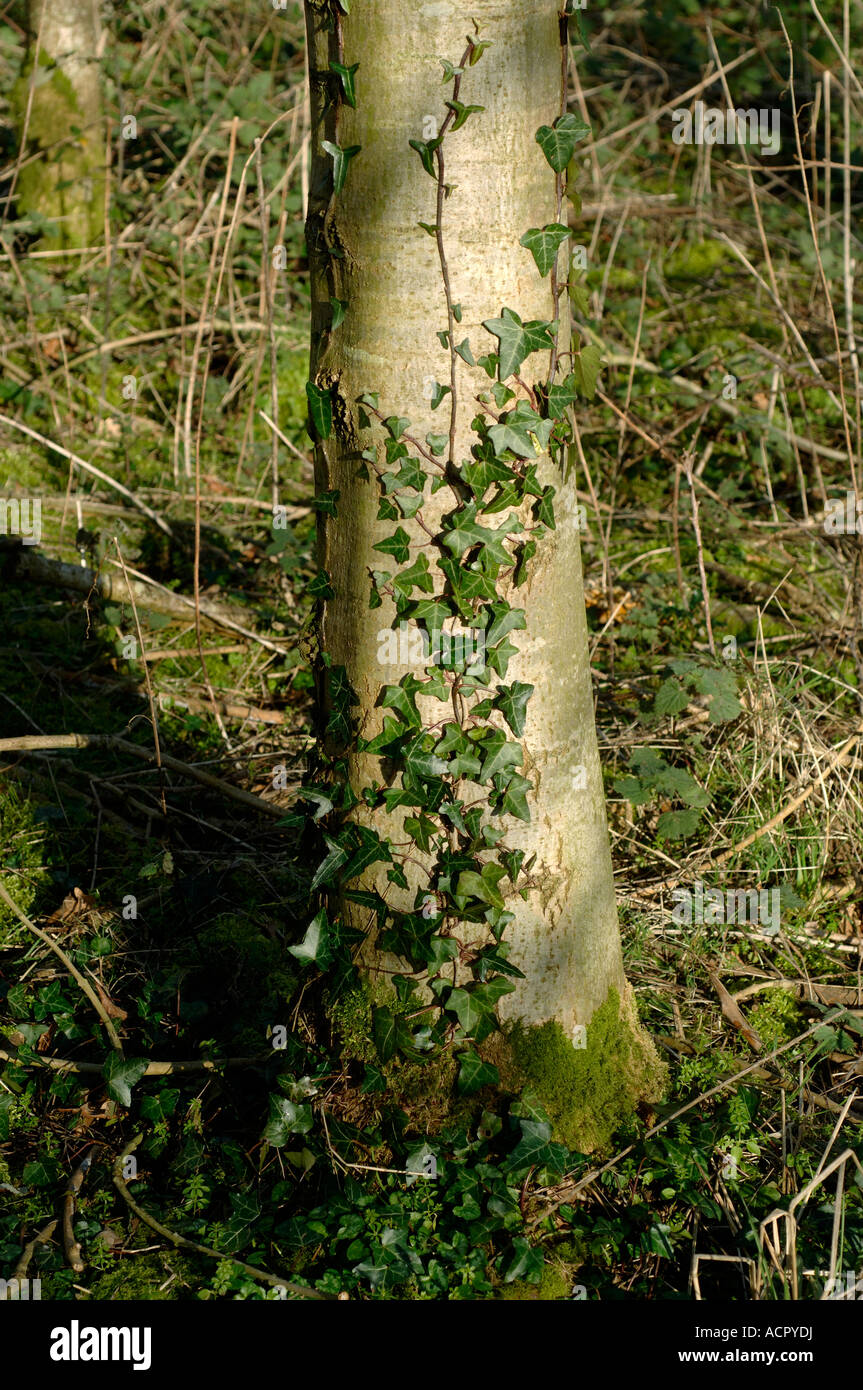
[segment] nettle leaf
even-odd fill
[[[485,107],[480,105],[467,105],[455,100],[448,100],[444,103],[455,115],[455,120],[450,128],[453,133],[460,129],[471,115],[477,113],[485,111]]]
[[[737,718],[743,712],[743,708],[737,696],[737,683],[734,674],[726,669],[713,670],[708,669],[699,671],[696,682],[701,693],[710,697],[709,714],[710,722],[715,724],[730,721]]]
[[[541,276],[547,276],[556,262],[560,246],[569,234],[569,228],[559,223],[550,223],[541,228],[530,228],[520,239],[520,244],[530,250]]]
[[[660,815],[657,824],[657,831],[661,838],[671,840],[679,840],[693,833],[699,822],[701,815],[701,811],[697,809],[682,811],[669,811]]]
[[[325,910],[321,909],[309,925],[301,942],[288,947],[288,951],[303,965],[315,963],[324,969],[332,957],[329,943],[329,926]]]
[[[543,125],[537,131],[535,137],[552,169],[557,173],[562,173],[570,162],[577,143],[591,133],[591,128],[579,117],[571,113],[567,113],[556,119],[552,127]]]
[[[437,177],[433,159],[434,153],[441,144],[441,138],[439,137],[431,141],[425,142],[410,138],[409,145],[419,154],[424,170],[432,177]]]
[[[670,768],[657,779],[657,789],[678,797],[690,806],[704,809],[711,804],[711,796],[686,769]]]
[[[319,440],[323,442],[330,438],[332,431],[332,395],[330,387],[321,387],[309,380],[305,387],[309,408],[310,419]]]
[[[654,712],[661,716],[673,716],[685,709],[691,698],[681,682],[669,677],[660,686],[654,700]]]
[[[338,145],[330,141],[322,141],[322,148],[333,158],[333,176],[334,182],[333,191],[336,195],[341,192],[346,181],[350,161],[361,152],[361,146],[351,146],[343,149]]]
[[[515,681],[511,686],[499,686],[497,695],[494,702],[496,708],[500,709],[508,725],[516,736],[520,737],[524,731],[527,703],[535,687],[531,684],[523,683]]]
[[[584,347],[577,353],[573,354],[573,373],[580,392],[588,399],[592,399],[595,394],[597,380],[602,364],[601,354],[599,348],[592,344]]]
[[[346,66],[332,60],[328,63],[330,70],[337,74],[340,78],[342,90],[346,104],[352,108],[356,109],[355,76],[360,63]]]
[[[125,1058],[113,1051],[106,1059],[102,1071],[110,1098],[126,1108],[131,1105],[131,1089],[144,1075],[149,1064],[146,1059]]]
[[[474,1093],[486,1085],[497,1085],[499,1081],[499,1071],[493,1064],[483,1061],[479,1054],[471,1050],[459,1055],[460,1066],[457,1081],[457,1089],[460,1094],[469,1095]]]

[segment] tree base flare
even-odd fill
[[[649,1036],[638,1021],[633,992],[628,986],[622,1000],[614,988],[587,1026],[585,1045],[577,1048],[554,1019],[538,1026],[511,1025],[503,1036],[497,1035],[493,1059],[500,1069],[502,1085],[517,1092],[530,1088],[547,1112],[554,1129],[554,1138],[576,1152],[589,1153],[607,1146],[616,1130],[633,1115],[638,1104],[659,1101],[665,1088],[666,1070]]]

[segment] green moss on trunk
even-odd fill
[[[90,245],[99,240],[104,222],[105,160],[101,122],[93,123],[87,114],[93,98],[83,100],[64,71],[42,52],[36,65],[29,61],[13,89],[11,102],[15,123],[23,137],[26,133],[25,162],[19,173],[15,195],[19,215],[34,214],[51,222],[43,236],[41,245],[48,250]]]
[[[517,1022],[505,1034],[505,1056],[498,1059],[502,1081],[519,1091],[529,1085],[545,1108],[554,1127],[555,1138],[574,1150],[586,1153],[607,1146],[616,1129],[632,1115],[640,1102],[657,1100],[662,1092],[666,1073],[652,1042],[638,1023],[631,992],[622,1001],[616,990],[611,989],[604,1004],[596,1011],[586,1030],[586,1047],[576,1047],[555,1020],[531,1028]]]

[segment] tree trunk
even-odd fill
[[[442,84],[442,57],[458,66],[473,20],[489,46],[463,76],[459,101],[485,107],[444,139],[445,182],[453,188],[443,204],[442,233],[453,302],[462,306],[455,342],[467,337],[475,358],[498,350],[498,340],[481,325],[511,307],[524,321],[554,319],[553,289],[519,239],[528,229],[560,221],[554,176],[534,134],[561,110],[561,37],[555,0],[479,0],[468,10],[453,2],[405,7],[402,0],[355,4],[334,23],[329,6],[306,0],[313,123],[313,161],[307,234],[312,278],[312,382],[333,389],[334,433],[316,448],[317,491],[339,490],[336,518],[321,515],[318,554],[334,591],[321,615],[321,644],[334,665],[344,665],[356,698],[357,731],[366,740],[377,734],[388,711],[377,704],[382,688],[427,665],[386,647],[384,636],[397,620],[391,599],[370,610],[370,572],[384,570],[391,558],[373,549],[394,527],[377,519],[381,488],[359,455],[373,444],[380,450],[381,430],[362,429],[356,400],[364,392],[378,392],[381,415],[409,417],[415,439],[449,428],[450,395],[432,412],[427,382],[449,382],[449,355],[436,336],[448,323],[438,246],[418,224],[436,222],[436,186],[408,141],[426,141],[446,116],[451,85]],[[500,1003],[500,1016],[523,1030],[551,1024],[579,1049],[585,1046],[583,1029],[605,1005],[615,1017],[603,1033],[605,1052],[623,1019],[619,1058],[605,1056],[604,1067],[626,1071],[627,1105],[652,1088],[644,1069],[656,1071],[654,1053],[636,1025],[623,970],[601,771],[595,729],[574,490],[546,454],[537,459],[539,482],[556,486],[557,527],[541,539],[524,585],[498,588],[527,618],[505,678],[533,685],[522,739],[531,821],[495,818],[506,829],[506,845],[537,859],[505,907],[516,915],[505,931],[513,962],[526,976]],[[454,462],[470,459],[478,395],[490,391],[486,371],[459,360]],[[412,846],[408,893],[393,890],[381,863],[367,870],[361,883],[407,911],[429,865]],[[355,791],[388,780],[381,758],[348,749],[349,782]],[[361,803],[352,816],[394,841],[405,841],[404,810],[370,812]],[[413,519],[399,519],[411,542],[410,559],[426,552],[437,593],[443,587],[427,532]],[[335,104],[330,61],[356,69],[356,107]],[[443,488],[422,502],[422,521],[434,535],[453,506],[452,491]],[[343,150],[359,145],[341,192],[333,198],[333,157],[321,148],[324,139]],[[361,959],[369,976],[399,968],[369,934]],[[342,917],[368,933],[368,909],[342,900]],[[424,724],[453,717],[451,706],[421,700]],[[528,357],[521,376],[546,377],[548,352]],[[330,331],[333,298],[348,303],[343,322]],[[561,352],[569,346],[565,293],[561,298]],[[569,1127],[569,1137],[597,1138],[589,1122]],[[460,940],[485,940],[481,928],[458,925]],[[465,801],[488,798],[488,788],[469,783]],[[565,253],[561,250],[558,275],[565,287]],[[497,527],[501,514],[481,518]]]
[[[14,95],[14,105],[26,159],[31,160],[20,171],[15,192],[19,215],[35,212],[56,224],[43,235],[43,246],[58,248],[89,246],[100,239],[104,223],[104,185],[105,139],[100,76],[100,21],[98,0],[29,0],[30,52]]]

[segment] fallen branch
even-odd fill
[[[93,1158],[93,1147],[91,1146],[69,1179],[64,1197],[62,1226],[64,1250],[68,1263],[76,1274],[82,1274],[86,1267],[81,1255],[81,1247],[74,1234],[73,1220],[76,1212],[77,1196]]]
[[[58,957],[89,999],[106,1029],[112,1048],[122,1056],[123,1052],[122,1043],[104,1006],[88,980],[83,976],[67,955],[53,938],[33,923],[14,901],[0,881],[0,897],[25,927],[40,939]]]
[[[130,567],[129,572],[133,577],[94,571],[86,567],[49,558],[36,548],[24,545],[18,537],[0,537],[0,571],[5,582],[22,579],[68,589],[80,593],[97,595],[102,599],[124,604],[134,604],[179,620],[187,620],[194,609],[193,601],[162,586]],[[246,628],[221,607],[203,602],[200,614],[209,622],[238,633],[280,655],[284,655],[284,647]]]
[[[203,1072],[218,1072],[224,1067],[240,1067],[258,1065],[270,1059],[273,1054],[268,1052],[255,1057],[232,1057],[218,1060],[200,1059],[173,1061],[162,1060],[149,1062],[142,1076],[147,1077],[185,1074]],[[18,1049],[11,1044],[7,1047],[0,1047],[0,1061],[10,1062],[16,1065],[33,1065],[54,1071],[75,1074],[104,1076],[104,1064],[52,1057],[34,1054],[32,1062],[20,1063]]]
[[[34,1252],[37,1245],[47,1242],[53,1234],[58,1224],[58,1220],[54,1218],[33,1237],[24,1248],[13,1273],[9,1280],[5,1281],[5,1285],[0,1295],[0,1301],[13,1300],[16,1295],[12,1293],[9,1286],[15,1281],[19,1291],[21,1283],[27,1278],[27,1272]]]
[[[95,734],[59,734],[55,735],[28,735],[15,738],[0,739],[0,752],[57,751],[67,749],[109,748],[117,749],[148,762],[154,761],[154,753],[119,736]],[[201,770],[163,753],[162,766],[194,780],[241,804],[274,818],[282,818],[286,813],[286,809]]]
[[[115,1160],[113,1168],[113,1183],[124,1200],[137,1217],[157,1233],[177,1247],[187,1249],[221,1261],[231,1261],[250,1277],[275,1288],[282,1288],[301,1297],[332,1302],[335,1296],[322,1293],[304,1285],[300,1285],[247,1264],[233,1256],[202,1245],[168,1229],[145,1211],[132,1196],[123,1177],[123,1162],[141,1143],[143,1135],[139,1132],[125,1147]]]

